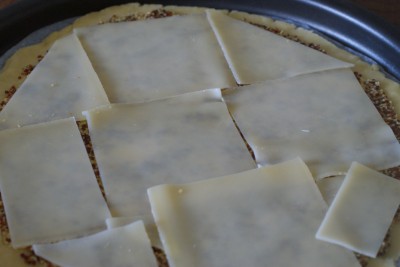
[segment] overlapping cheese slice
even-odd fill
[[[207,15],[224,53],[227,60],[236,80],[240,84],[249,84],[262,81],[295,76],[301,74],[309,73],[318,71],[348,67],[353,65],[341,61],[298,43],[272,33],[254,25],[228,17],[221,12],[213,11],[208,11]]]
[[[375,258],[377,254],[400,203],[400,182],[390,177],[384,175],[368,168],[358,163],[353,163],[346,177],[316,234],[316,238],[340,245],[357,252]]]
[[[74,118],[69,118],[48,123],[7,130],[0,132],[0,187],[13,247],[20,247],[38,243],[56,241],[94,232],[105,228],[105,219],[110,216],[109,211],[100,191],[82,140]]]
[[[201,92],[191,93],[163,100],[140,104],[117,104],[93,110],[85,113],[87,117],[91,139],[110,208],[114,216],[146,216],[151,214],[146,194],[146,189],[154,185],[172,182],[187,182],[224,175],[255,168],[255,164],[229,115],[225,104],[216,98],[207,100],[207,96],[217,95],[214,90]]]
[[[384,169],[400,165],[400,145],[389,126],[385,123],[361,87],[350,69],[340,69],[304,75],[288,79],[272,81],[241,87],[227,91],[224,97],[229,109],[244,137],[254,151],[256,160],[260,165],[273,164],[299,156],[307,163],[315,177],[345,174],[353,161],[357,161],[377,169]]]
[[[340,247],[315,239],[315,233],[325,213],[326,206],[305,164],[299,158],[288,162],[227,176],[188,184],[174,185],[161,185],[149,189],[148,193],[154,217],[171,267],[202,266],[250,266],[254,267],[269,266],[301,267],[318,266],[331,267],[360,266],[352,253]]]
[[[105,88],[111,103],[118,103],[141,102],[204,89],[229,87],[236,84],[221,50],[205,15],[197,15],[176,16],[154,20],[130,22],[124,22],[116,24],[109,24],[78,29],[76,31],[97,73]]]
[[[35,68],[26,80],[16,92],[10,101],[0,113],[0,129],[15,128],[22,126],[27,125],[75,116],[78,120],[83,118],[82,111],[110,103],[100,82],[89,60],[76,36],[72,34],[55,42],[41,62]]]
[[[152,267],[158,267],[157,263],[144,227],[143,222],[139,221],[129,225],[112,229],[108,229],[88,237],[84,237],[79,239],[63,241],[58,243],[52,244],[34,245],[33,248],[36,254],[54,263],[64,267],[110,267],[129,266]]]

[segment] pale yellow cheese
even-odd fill
[[[263,165],[278,163],[299,156],[304,160],[311,170],[316,179],[334,175],[341,175],[346,173],[352,161],[357,161],[377,169],[384,169],[400,165],[400,145],[392,130],[384,121],[368,97],[363,90],[350,69],[339,69],[303,75],[287,79],[270,81],[226,90],[223,97],[227,104],[229,109],[244,137],[254,152],[258,164]]]
[[[293,41],[291,41],[261,28],[239,20],[234,19],[220,12],[214,11],[208,11],[207,15],[220,44],[222,49],[236,80],[240,84],[250,84],[262,81],[290,77],[302,74],[338,68],[350,67],[353,65],[346,62],[341,61]]]
[[[345,179],[327,213],[316,235],[318,239],[337,244],[362,254],[375,258],[377,254],[400,203],[400,181],[377,172],[358,163],[353,163]]]
[[[110,216],[109,211],[100,191],[82,140],[74,118],[68,118],[47,123],[2,131],[0,131],[0,187],[13,247],[23,247],[35,243],[52,242],[75,237],[105,229],[105,219]]]
[[[148,192],[154,218],[161,236],[161,239],[171,267],[185,267],[216,266],[220,267],[243,266],[260,267],[264,266],[307,267],[341,267],[360,266],[352,253],[342,248],[315,239],[315,233],[326,211],[326,206],[306,165],[299,158],[288,162],[222,177],[187,184],[163,185],[150,188]]]
[[[55,42],[41,62],[35,68],[25,81],[13,96],[10,101],[0,113],[0,129],[16,128],[21,126],[61,119],[75,116],[78,120],[83,118],[82,111],[110,103],[100,82],[92,66],[79,41],[75,35],[71,34]]]
[[[198,15],[176,16],[154,20],[115,23],[76,29],[76,31],[112,103],[123,103],[147,101],[189,92],[207,89],[228,87],[236,85],[221,50],[205,15]]]
[[[148,222],[147,218],[151,215],[146,193],[146,188],[168,182],[189,182],[224,175],[255,168],[255,164],[232,120],[225,105],[221,100],[220,95],[212,91],[190,93],[175,97],[162,100],[139,104],[116,104],[86,112],[93,147],[108,201],[109,206],[113,216],[133,216],[144,220]],[[152,239],[154,246],[158,242]]]

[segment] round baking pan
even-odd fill
[[[197,6],[237,10],[279,18],[316,31],[363,55],[377,63],[383,70],[400,80],[400,31],[374,15],[357,7],[353,4],[345,0],[251,0],[247,1],[239,0],[223,0],[219,1],[203,0],[145,0],[140,2],[144,4],[157,3],[165,5],[178,5]],[[132,2],[128,0],[54,0],[50,1],[36,0],[20,0],[11,6],[0,11],[0,56],[3,55],[3,61],[10,53],[4,54],[29,34],[46,26],[104,8],[108,6]],[[57,25],[49,28],[52,29],[57,28]],[[61,26],[69,21],[61,23]]]

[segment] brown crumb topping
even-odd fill
[[[153,19],[169,17],[173,15],[175,15],[171,12],[163,9],[158,9],[145,13],[141,13],[128,15],[124,16],[112,15],[108,20],[104,21],[100,21],[100,23],[98,24],[115,23],[124,22],[142,20],[149,19]]]
[[[281,36],[285,38],[296,42],[301,44],[325,54],[327,54],[326,50],[323,49],[320,45],[313,43],[308,43],[302,40],[299,36],[290,34],[285,32],[282,30],[268,26],[253,23],[249,23],[251,24],[264,29],[271,32]]]
[[[169,266],[166,255],[165,255],[164,251],[158,248],[154,247],[153,246],[153,251],[156,257],[158,264],[159,267],[169,267]]]

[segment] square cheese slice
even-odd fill
[[[318,239],[337,244],[362,254],[375,258],[377,254],[400,203],[400,181],[375,171],[355,162],[353,163],[325,217],[316,235]]]
[[[246,22],[235,19],[216,11],[208,11],[207,15],[227,60],[236,80],[240,84],[249,84],[263,81],[296,76],[302,74],[332,69],[347,67],[351,67],[351,64],[338,60],[325,54],[261,28]]]
[[[140,104],[117,104],[85,112],[88,121],[90,136],[111,212],[115,216],[143,216],[144,221],[151,214],[146,194],[146,189],[155,185],[172,182],[187,182],[224,175],[255,168],[255,164],[232,120],[224,103],[219,99],[207,98],[211,91],[206,91],[201,93],[197,92],[162,100]],[[216,90],[211,90],[212,95]]]
[[[27,246],[36,243],[51,242],[95,232],[105,228],[105,219],[110,216],[109,211],[100,191],[82,140],[74,118],[68,118],[47,123],[2,131],[0,133],[0,187],[13,247]]]
[[[76,31],[95,69],[107,92],[109,98],[112,103],[126,103],[147,101],[193,91],[214,88],[223,88],[237,85],[205,15],[196,15],[176,16],[165,18],[150,20],[101,25],[78,29]]]
[[[400,145],[391,129],[384,121],[368,97],[363,90],[350,69],[341,69],[303,75],[288,79],[271,81],[227,90],[224,97],[229,109],[244,137],[253,150],[258,164],[262,165],[273,164],[300,156],[307,164],[316,178],[345,174],[353,161],[357,161],[377,169],[383,169],[400,165]]]
[[[329,267],[360,266],[352,253],[342,248],[315,239],[315,234],[327,208],[306,165],[299,158],[291,161],[227,176],[187,184],[173,185],[161,185],[149,189],[148,193],[154,217],[171,267],[185,267],[216,266],[220,267],[241,266],[263,267],[268,266],[302,267],[319,266]]]
[[[121,227],[106,230],[90,236],[72,240],[68,240],[53,244],[34,245],[33,248],[36,254],[58,265],[68,267],[118,267],[129,266],[152,267],[158,267],[157,262],[152,249],[142,221],[137,222]]]
[[[41,62],[37,65],[0,113],[0,129],[16,128],[21,126],[28,125],[66,118],[74,116],[78,119],[83,119],[82,111],[94,108],[101,105],[109,104],[106,94],[90,62],[77,37],[73,33],[55,42]]]

